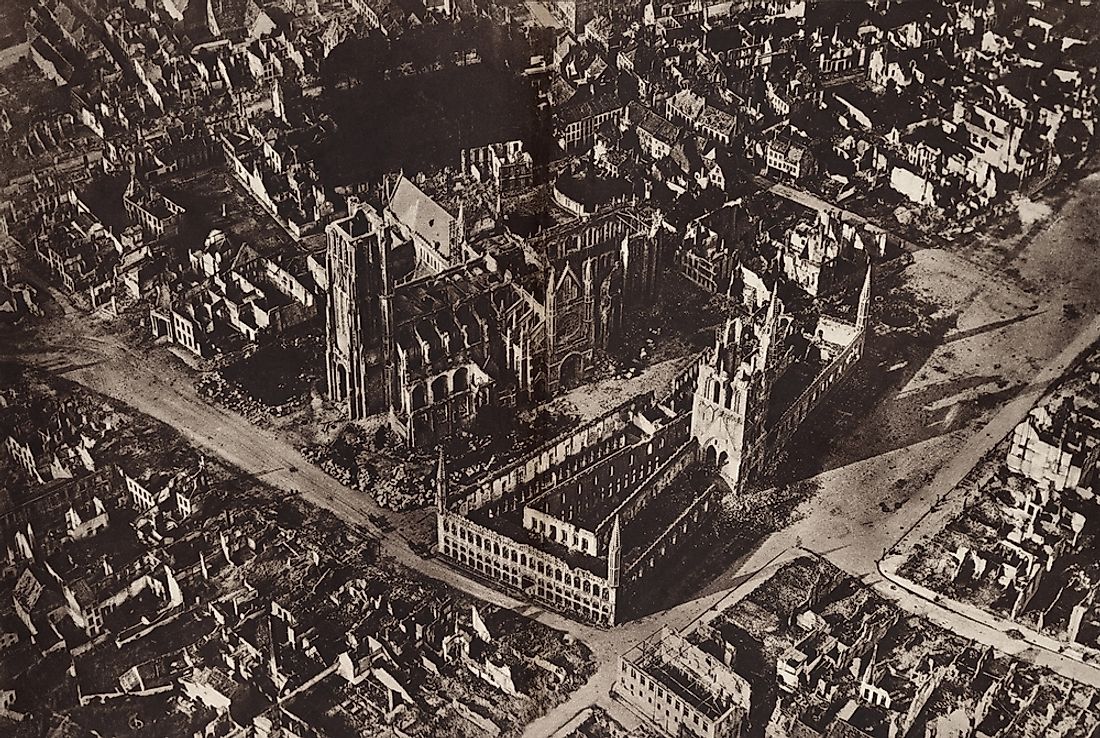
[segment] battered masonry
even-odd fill
[[[437,551],[455,564],[499,584],[503,588],[583,620],[610,626],[629,618],[637,594],[651,586],[660,566],[694,530],[709,520],[720,497],[739,490],[775,463],[786,441],[816,405],[863,355],[872,278],[869,267],[850,323],[832,316],[787,316],[777,292],[750,295],[736,317],[729,318],[714,345],[676,379],[668,395],[658,399],[649,394],[637,397],[590,423],[564,435],[466,489],[449,491],[442,455],[437,474]]]
[[[751,689],[747,681],[733,670],[729,663],[721,661],[666,626],[660,633],[641,642],[620,658],[617,690],[622,697],[669,735],[736,736],[741,734],[742,720],[749,710]]]
[[[451,214],[403,177],[392,188],[382,211],[352,200],[348,216],[328,226],[327,278],[331,289],[327,308],[328,382],[333,399],[346,403],[352,419],[387,412],[394,430],[410,445],[430,445],[469,424],[483,405],[538,401],[579,384],[598,353],[615,341],[625,316],[650,303],[656,290],[660,254],[657,221],[640,207],[621,205],[553,227],[525,240],[507,231],[468,244],[462,212]]]

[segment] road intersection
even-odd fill
[[[929,248],[908,276],[950,293],[949,308],[957,313],[957,327],[915,375],[862,424],[859,432],[870,439],[886,432],[876,424],[891,414],[890,403],[928,384],[950,384],[955,376],[1006,377],[1016,389],[1013,398],[951,429],[947,425],[908,441],[903,438],[878,454],[836,465],[815,477],[820,492],[799,508],[796,522],[764,539],[754,551],[728,567],[696,598],[608,631],[583,625],[513,598],[413,550],[398,530],[382,530],[372,521],[388,515],[366,495],[347,488],[307,461],[287,440],[199,397],[183,368],[163,352],[148,356],[131,350],[96,321],[55,318],[0,353],[0,358],[54,372],[131,406],[181,431],[189,440],[276,487],[300,492],[306,499],[379,536],[383,552],[404,565],[465,592],[572,634],[590,646],[601,665],[595,675],[564,703],[528,727],[527,736],[552,735],[588,705],[608,702],[619,657],[637,641],[662,627],[685,628],[715,606],[741,596],[791,558],[813,551],[861,579],[901,607],[976,640],[1090,684],[1100,685],[1100,669],[1009,636],[1004,631],[948,609],[883,577],[878,562],[906,532],[934,532],[946,507],[930,512],[989,449],[1016,425],[1049,384],[1100,335],[1100,319],[1067,323],[1060,308],[1065,302],[1085,306],[1085,315],[1097,315],[1093,286],[1100,282],[1100,268],[1083,250],[1091,251],[1100,199],[1100,180],[1089,178],[1055,221],[1022,243],[980,244],[964,257]],[[1018,277],[995,281],[987,275],[1011,261]],[[946,273],[959,280],[949,289],[935,282]],[[971,262],[970,276],[956,274]],[[1012,308],[1029,317],[1018,321]]]

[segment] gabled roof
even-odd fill
[[[445,256],[449,256],[451,244],[451,233],[450,228],[455,218],[408,179],[402,176],[395,187],[387,207],[396,219],[441,252]]]
[[[671,146],[678,138],[682,130],[676,125],[639,104],[632,102],[628,107],[630,120],[635,124],[637,128],[644,131],[651,136]]]

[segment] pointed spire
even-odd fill
[[[744,267],[736,247],[726,247],[732,250],[732,262],[729,275],[729,279],[726,290],[726,297],[728,301],[727,310],[735,305],[739,305],[743,302],[744,280]]]
[[[760,333],[759,358],[762,367],[768,366],[771,361],[771,348],[778,339],[779,327],[779,320],[783,312],[782,302],[777,296],[779,284],[777,280],[773,285],[763,327]]]
[[[128,161],[128,170],[129,178],[126,189],[125,194],[129,196],[135,195],[137,188],[137,180],[136,157],[131,157]]]
[[[868,325],[871,296],[871,283],[872,277],[871,262],[869,257],[866,273],[859,300],[857,315],[857,328],[864,331]]]
[[[610,536],[608,548],[608,586],[613,588],[619,586],[621,563],[621,533],[620,516],[616,514],[614,520]]]
[[[781,309],[778,296],[778,279],[773,285],[765,319],[765,327],[769,334],[773,332],[778,320]]]
[[[441,443],[439,450],[435,476],[436,507],[439,513],[443,513],[447,511],[447,498],[448,494],[447,485],[447,478],[446,461],[443,446]]]

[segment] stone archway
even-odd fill
[[[560,386],[564,389],[571,389],[579,385],[583,375],[583,359],[581,355],[576,352],[567,356],[563,361],[560,368]]]
[[[710,445],[705,449],[704,462],[708,467],[715,468],[717,463],[717,453],[714,445]]]
[[[454,373],[452,381],[452,386],[455,393],[466,390],[469,384],[468,375],[468,370],[464,367],[460,367]]]
[[[431,402],[436,403],[444,401],[449,397],[449,383],[447,375],[440,375],[433,380],[431,384]]]
[[[342,363],[336,363],[336,386],[334,389],[334,399],[340,401],[346,399],[349,395],[349,382],[348,371]]]

